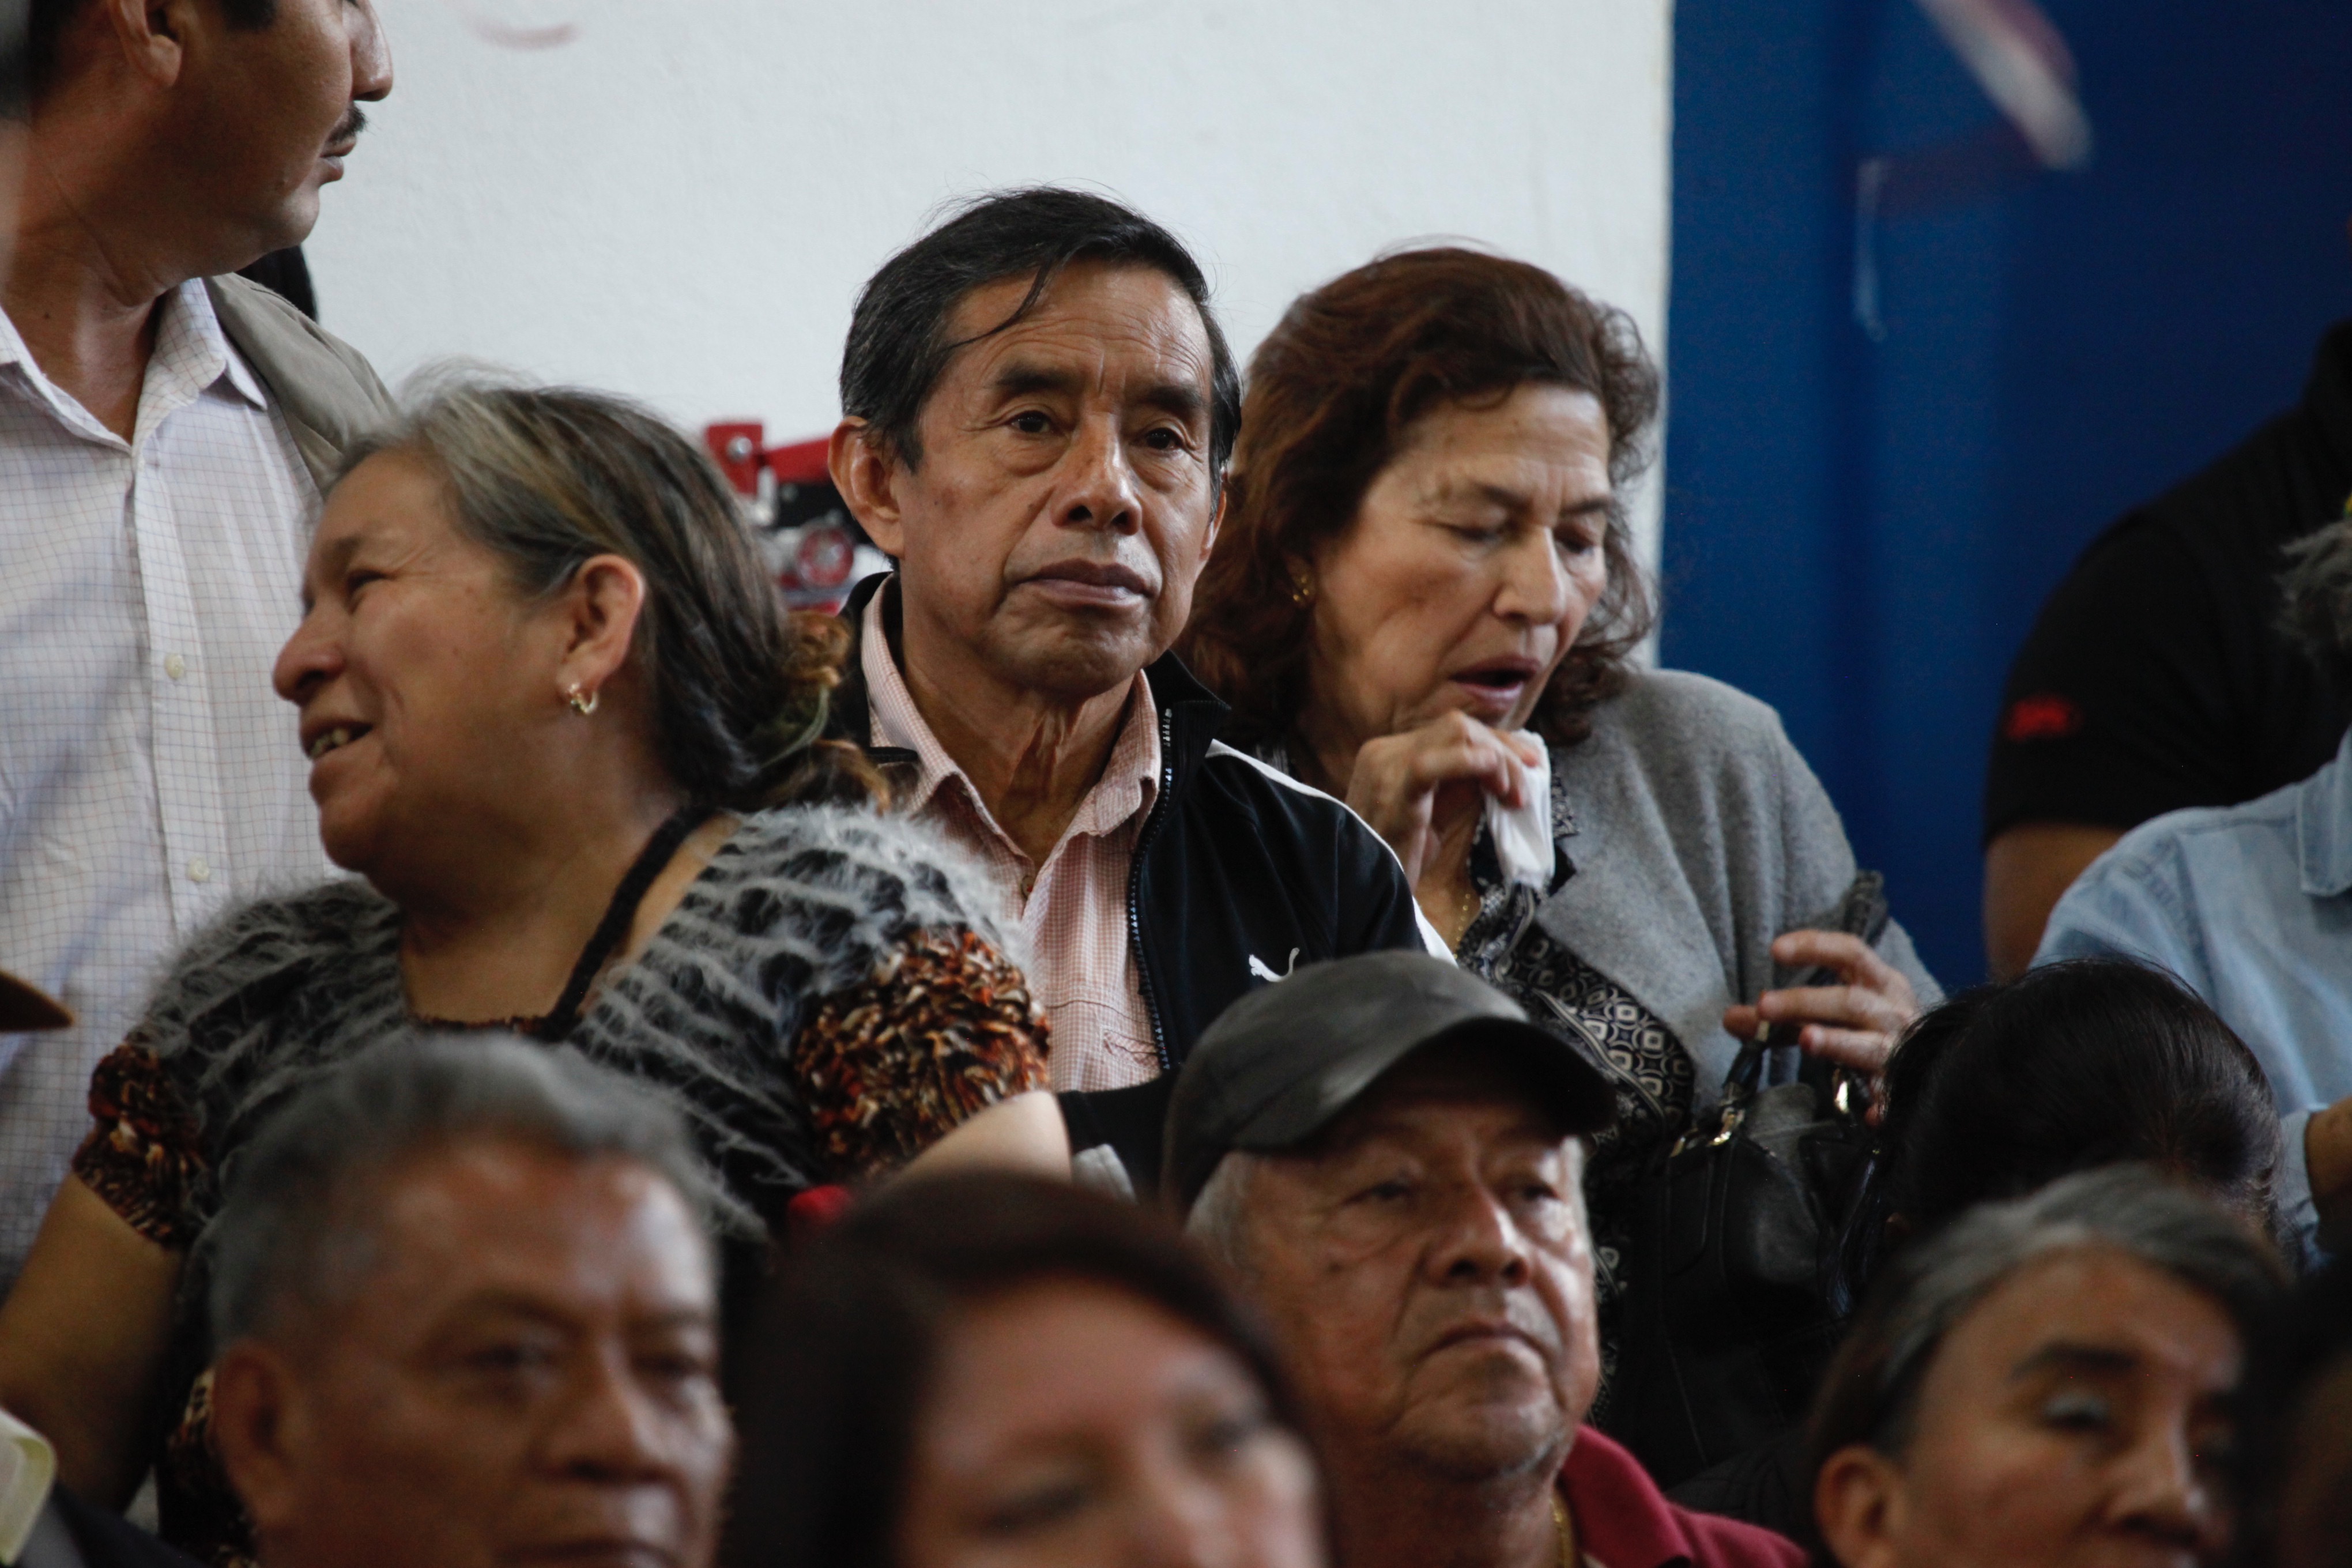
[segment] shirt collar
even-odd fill
[[[973,811],[1001,835],[967,773],[941,746],[922,718],[891,652],[883,610],[885,594],[876,593],[865,608],[860,637],[860,662],[868,694],[872,744],[897,747],[915,753],[919,775],[903,805],[910,813],[922,811],[940,788],[953,780]],[[1105,835],[1148,811],[1156,797],[1160,753],[1157,709],[1148,682],[1139,671],[1134,678],[1127,715],[1104,771],[1064,834],[1064,841],[1079,834]]]
[[[158,328],[157,358],[163,357],[166,336],[178,332],[174,361],[184,363],[186,373],[197,390],[205,390],[222,379],[257,409],[267,409],[268,398],[257,378],[228,341],[202,279],[190,279],[180,285]]]
[[[1655,1484],[1628,1451],[1589,1426],[1579,1426],[1559,1483],[1575,1528],[1580,1553],[1612,1568],[1679,1568],[1700,1560],[1699,1549]]]
[[[2297,826],[2303,889],[2313,897],[2333,897],[2352,889],[2352,731],[2347,731],[2336,757],[2301,785],[2297,805]]]
[[[23,363],[28,373],[37,376],[37,369],[33,364],[22,336],[5,310],[0,310],[0,367]]]
[[[202,279],[191,279],[162,296],[155,343],[146,374],[183,380],[191,398],[225,378],[231,389],[258,410],[268,408],[268,395],[256,376],[226,340]],[[37,392],[70,423],[85,423],[108,435],[71,395],[55,385],[41,370],[13,321],[0,310],[0,367],[16,365]]]

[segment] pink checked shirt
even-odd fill
[[[901,808],[935,826],[982,860],[997,879],[1004,923],[1019,928],[1028,950],[1026,971],[1033,994],[1047,1011],[1051,1027],[1048,1063],[1054,1089],[1096,1090],[1137,1085],[1160,1076],[1160,1063],[1127,930],[1128,879],[1136,839],[1156,799],[1160,754],[1156,709],[1143,675],[1136,675],[1126,719],[1100,778],[1042,866],[1035,866],[992,819],[965,772],[941,747],[920,716],[892,657],[880,615],[884,595],[877,593],[865,610],[860,658],[869,694],[873,743],[906,748],[919,757],[919,777]]]

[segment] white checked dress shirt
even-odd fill
[[[135,1024],[153,979],[183,942],[236,901],[328,875],[292,710],[272,692],[271,665],[298,622],[300,570],[319,493],[267,391],[226,342],[200,280],[165,296],[131,441],[123,441],[42,374],[13,324],[0,314],[0,963],[61,997],[79,1016],[75,1027],[56,1034],[0,1036],[0,1289],[12,1282],[87,1124],[89,1069]]]
[[[1147,680],[1138,673],[1123,726],[1099,779],[1042,866],[1033,863],[992,817],[971,780],[929,731],[890,653],[877,592],[866,607],[861,637],[861,666],[867,683],[873,742],[914,751],[919,759],[919,780],[900,808],[940,827],[989,867],[1002,894],[1001,919],[1023,933],[1031,993],[1047,1013],[1050,1027],[1047,1059],[1052,1088],[1057,1090],[1100,1090],[1147,1082],[1160,1076],[1160,1065],[1128,931],[1127,900],[1134,845],[1158,794],[1160,754],[1158,718]]]

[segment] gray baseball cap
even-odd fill
[[[1388,1070],[1424,1046],[1470,1039],[1504,1045],[1519,1056],[1567,1133],[1597,1132],[1613,1121],[1616,1095],[1610,1078],[1572,1043],[1533,1024],[1519,1005],[1484,980],[1429,953],[1391,950],[1313,964],[1244,994],[1204,1032],[1183,1065],[1172,1095],[1166,1130],[1162,1192],[1181,1209],[1188,1209],[1225,1153],[1237,1149],[1265,1153],[1297,1147],[1328,1125]]]

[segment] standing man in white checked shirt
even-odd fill
[[[0,963],[61,997],[79,1017],[71,1030],[0,1037],[0,1287],[12,1282],[86,1122],[88,1073],[137,1018],[148,983],[170,952],[218,913],[265,889],[327,873],[293,724],[270,688],[270,663],[299,618],[299,575],[320,490],[348,443],[392,405],[361,357],[234,270],[306,237],[363,122],[358,105],[387,94],[393,73],[372,0],[30,0],[24,76],[0,101]]]

